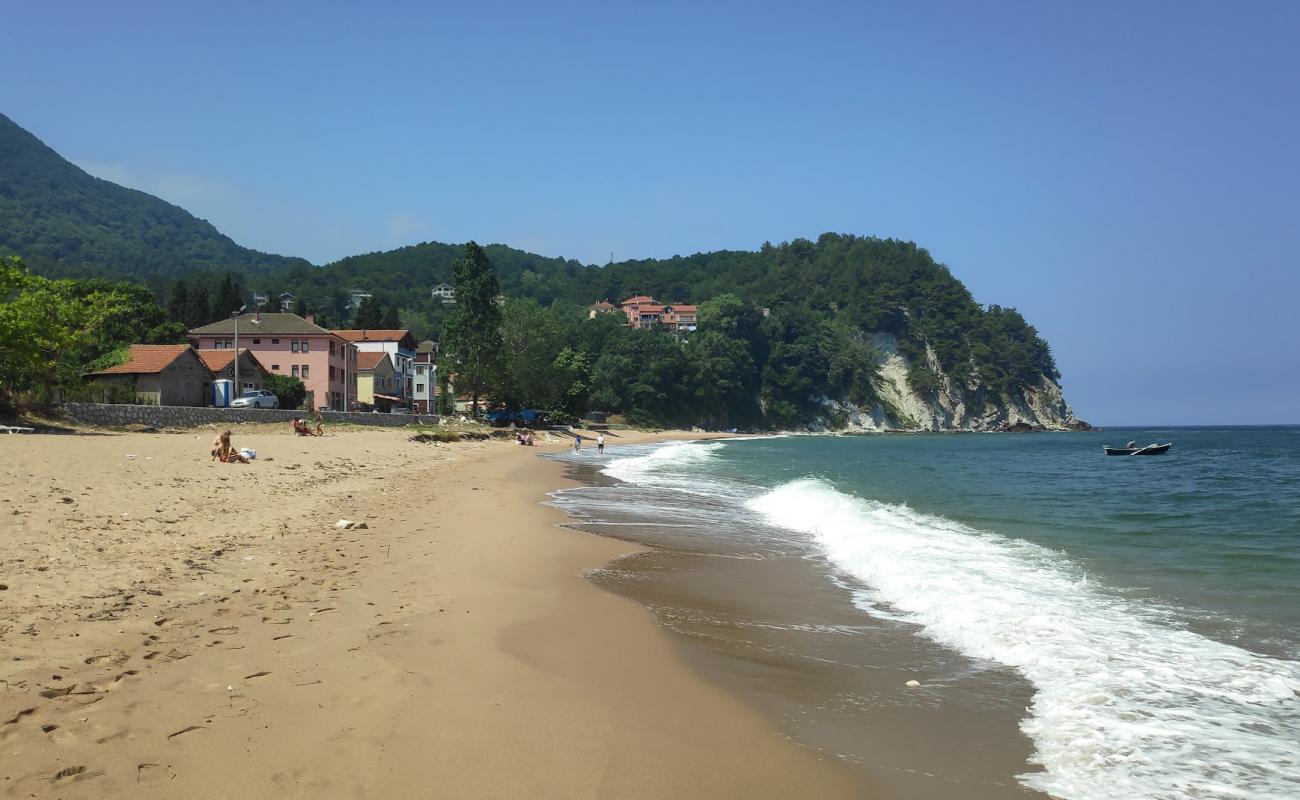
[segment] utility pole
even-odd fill
[[[239,396],[240,391],[239,376],[239,360],[238,322],[239,316],[245,311],[246,305],[231,313],[234,324],[234,357],[233,361],[234,377],[234,393],[230,401]]]

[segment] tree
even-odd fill
[[[448,375],[445,370],[438,369],[438,388],[436,405],[436,409],[438,414],[446,416],[452,416],[455,412],[455,399],[452,392]]]
[[[305,301],[301,298],[296,298],[294,306],[293,313],[304,318],[307,313],[307,307]]]
[[[211,309],[211,321],[217,321],[231,315],[245,305],[243,298],[244,293],[236,275],[228,272],[224,277],[217,292],[215,300]]]
[[[264,382],[265,388],[275,394],[282,409],[299,409],[306,397],[306,387],[298,377],[275,374],[271,374]]]
[[[172,285],[168,295],[166,309],[169,319],[183,323],[187,322],[189,309],[189,294],[186,282],[182,279],[178,279]]]
[[[499,288],[496,276],[486,255],[476,243],[472,241],[465,246],[465,255],[453,266],[453,283],[456,293],[456,305],[445,321],[440,339],[447,353],[458,383],[469,390],[472,400],[472,413],[477,416],[479,400],[500,356],[501,346],[501,311],[497,303]]]
[[[137,285],[96,280],[51,280],[31,274],[19,258],[0,259],[0,339],[7,343],[0,351],[0,392],[9,392],[5,405],[13,405],[14,393],[35,392],[44,400],[55,385],[68,389],[78,386],[85,372],[120,362],[128,344],[151,344],[184,342],[185,326],[168,320],[149,290]]]
[[[397,308],[394,306],[388,306],[385,310],[379,325],[377,327],[384,330],[397,330],[402,328]]]
[[[372,297],[364,297],[360,303],[353,324],[354,329],[383,329],[383,322],[382,311],[377,301]]]
[[[555,315],[532,301],[510,299],[501,305],[500,356],[496,362],[496,372],[491,378],[494,398],[513,410],[528,407],[552,408],[559,397],[557,378],[552,365],[564,342],[564,333]]]
[[[209,302],[209,294],[206,286],[198,285],[188,292],[187,308],[184,319],[186,327],[191,329],[205,325],[212,321],[212,309]]]
[[[566,346],[557,355],[551,365],[557,391],[550,406],[575,417],[580,416],[587,408],[587,402],[592,390],[593,378],[592,367],[587,355]]]

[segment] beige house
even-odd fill
[[[187,344],[172,345],[131,345],[129,358],[125,363],[86,375],[87,380],[93,385],[118,388],[135,394],[136,402],[144,404],[175,406],[205,406],[211,397],[205,396],[205,387],[210,385],[211,373],[193,349]]]
[[[362,352],[358,354],[357,369],[357,399],[359,403],[386,411],[395,405],[404,406],[402,398],[397,395],[398,377],[389,354],[385,352]]]

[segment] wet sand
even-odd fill
[[[595,587],[582,574],[632,549],[626,544],[554,527],[563,515],[538,503],[562,481],[560,465],[535,458],[536,450],[504,444],[413,445],[402,432],[345,430],[337,438],[298,439],[277,429],[239,428],[234,443],[260,451],[253,465],[214,464],[205,454],[212,433],[0,437],[0,784],[0,795],[14,797],[870,797],[862,777],[830,758],[792,744],[760,713],[682,666],[678,649],[641,606]],[[366,529],[338,529],[340,517],[366,523]]]
[[[653,548],[620,559],[591,575],[597,584],[647,606],[661,625],[673,632],[676,645],[694,670],[760,709],[798,743],[850,765],[885,798],[925,798],[929,800],[993,800],[1044,797],[1019,785],[1014,776],[1028,771],[1032,745],[1018,729],[1033,689],[1014,671],[975,662],[920,637],[914,625],[870,616],[853,606],[852,582],[828,579],[835,571],[820,560],[755,543],[751,546],[699,530],[662,527],[634,513],[618,516],[603,508],[600,524],[573,527]],[[571,478],[598,487],[612,483],[591,465],[570,467]],[[915,678],[921,687],[905,686]]]

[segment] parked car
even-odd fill
[[[273,392],[266,390],[247,390],[231,402],[231,407],[238,408],[264,408],[275,409],[279,408],[279,402],[277,397]]]

